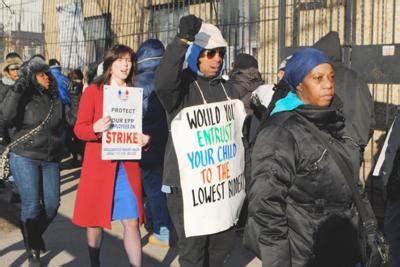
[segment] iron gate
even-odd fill
[[[152,37],[158,38],[166,44],[175,36],[180,17],[188,13],[198,15],[205,21],[218,25],[229,44],[227,70],[237,53],[246,52],[258,58],[260,71],[267,84],[276,82],[276,71],[281,59],[296,48],[302,46],[309,46],[331,30],[337,31],[342,41],[344,60],[346,64],[363,75],[370,84],[370,89],[375,100],[375,106],[377,126],[373,139],[366,152],[365,176],[373,163],[373,156],[377,148],[376,142],[386,130],[394,115],[396,106],[400,103],[400,70],[395,63],[399,62],[400,24],[394,23],[400,20],[400,1],[392,0],[202,0],[35,0],[36,5],[41,7],[41,14],[29,6],[27,1],[2,0],[0,22],[5,27],[0,27],[0,48],[7,52],[4,43],[9,43],[19,49],[37,52],[43,51],[47,58],[58,57],[66,70],[101,60],[106,48],[115,43],[123,43],[137,49],[141,42]],[[42,19],[36,23],[30,23],[30,18],[37,18],[36,14]],[[22,40],[28,40],[29,45],[38,49],[30,49],[28,45],[22,46]],[[40,37],[36,42],[30,41],[33,33]],[[24,30],[25,25],[30,26]]]

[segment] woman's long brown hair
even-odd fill
[[[105,54],[103,62],[103,74],[94,79],[94,83],[101,87],[106,84],[110,84],[111,74],[111,67],[114,61],[115,61],[123,55],[127,53],[129,54],[131,59],[132,65],[128,76],[125,81],[127,84],[134,85],[135,83],[135,75],[137,67],[137,60],[136,55],[133,50],[129,47],[125,45],[117,44],[108,50]]]

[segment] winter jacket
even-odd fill
[[[143,122],[142,129],[143,133],[150,135],[150,143],[146,148],[142,150],[142,157],[140,164],[142,168],[161,168],[164,160],[164,156],[168,135],[168,128],[166,116],[164,109],[157,97],[154,88],[155,71],[159,65],[163,54],[165,50],[164,47],[160,41],[151,39],[145,42],[137,51],[138,65],[138,73],[136,77],[136,86],[143,88]]]
[[[238,68],[233,71],[230,75],[227,83],[231,85],[234,90],[239,94],[239,98],[244,104],[247,116],[245,120],[243,128],[243,132],[245,137],[243,141],[245,149],[245,171],[246,183],[249,179],[249,175],[251,164],[250,160],[251,146],[252,140],[254,140],[258,130],[260,124],[260,120],[253,115],[253,106],[251,106],[251,98],[252,94],[257,88],[263,84],[263,79],[262,81],[261,75],[257,68],[253,67],[249,67],[245,69]],[[249,58],[243,57],[242,60],[243,61]],[[241,64],[246,63],[252,63],[250,62],[241,62]]]
[[[343,113],[346,120],[345,135],[349,136],[357,142],[362,150],[367,145],[369,140],[372,135],[375,123],[373,104],[373,100],[367,84],[362,80],[356,72],[346,67],[342,62],[342,56],[340,42],[337,32],[329,32],[326,36],[322,37],[313,47],[319,49],[331,58],[333,66],[335,70],[335,82],[336,80],[335,92],[343,102]]]
[[[246,111],[247,115],[251,115],[254,113],[250,107],[250,97],[253,91],[257,89],[261,85],[264,83],[258,70],[258,69],[252,67],[247,69],[236,69],[230,76],[228,82],[239,94],[239,98],[243,101]]]
[[[8,91],[15,83],[15,82],[10,76],[8,69],[11,65],[16,65],[20,66],[22,63],[21,59],[17,57],[13,57],[6,59],[6,60],[2,65],[2,77],[0,81],[0,107]],[[0,153],[4,151],[5,145],[7,145],[10,141],[9,129],[5,126],[5,123],[2,117],[1,112],[0,115]]]
[[[74,125],[79,99],[79,95],[74,95],[71,100],[71,107],[64,107],[58,98],[56,83],[54,78],[49,71],[48,67],[43,60],[36,58],[23,64],[20,70],[19,80],[15,84],[7,93],[1,107],[2,115],[7,127],[15,127],[15,134],[11,137],[12,141],[16,140],[36,127],[43,121],[49,112],[51,100],[54,102],[54,109],[49,121],[45,125],[41,131],[28,140],[13,148],[12,151],[18,155],[37,160],[50,161],[59,161],[62,156],[61,135],[60,131],[62,124],[68,123],[70,125]],[[49,76],[50,82],[50,88],[46,90],[36,82],[35,75],[41,71],[45,72]],[[17,90],[17,83],[23,86],[23,91]]]
[[[210,79],[197,75],[189,68],[182,70],[188,45],[183,43],[179,38],[175,38],[172,43],[168,45],[160,65],[156,70],[155,85],[156,93],[159,99],[167,113],[168,126],[174,118],[183,108],[198,105],[204,104],[201,91],[207,103],[223,101],[228,100],[221,84],[223,84],[229,97],[233,99],[237,99],[238,95],[220,76]],[[171,134],[169,134],[166,149],[164,167],[163,184],[169,186],[180,187],[180,179],[176,153],[172,141]],[[200,85],[201,93],[195,82],[195,80]]]
[[[3,120],[2,115],[0,112],[0,153],[1,153],[6,145],[10,142],[10,138],[7,127],[5,125],[4,118]],[[13,85],[16,82],[6,76],[4,76],[0,81],[0,105],[2,105],[2,103],[7,93]]]
[[[389,131],[385,139],[384,145],[379,153],[379,156],[373,172],[373,176],[379,176],[382,182],[383,187],[384,191],[384,196],[390,199],[395,200],[400,199],[400,118],[399,113],[395,118]]]
[[[57,83],[57,85],[58,95],[61,102],[65,105],[70,105],[71,100],[70,97],[68,90],[69,80],[61,71],[61,67],[53,66],[50,69],[50,71],[55,78]]]
[[[314,255],[315,237],[325,222],[335,215],[339,215],[347,220],[352,227],[357,218],[352,202],[352,195],[343,174],[324,145],[319,142],[305,122],[303,118],[317,126],[326,137],[332,142],[338,153],[358,172],[359,156],[358,146],[342,138],[340,129],[343,128],[343,118],[335,108],[319,108],[306,105],[302,105],[291,111],[276,113],[269,118],[258,135],[252,155],[252,179],[248,196],[249,204],[248,222],[244,234],[245,245],[257,254],[263,260],[263,266],[274,267],[304,266],[313,260]]]
[[[112,160],[101,160],[101,154],[102,144],[101,135],[96,134],[93,129],[93,124],[103,117],[103,101],[104,93],[103,88],[99,88],[94,82],[83,93],[80,104],[74,131],[77,137],[81,140],[86,141],[84,157],[80,179],[76,198],[73,218],[72,220],[74,224],[84,227],[91,227],[95,226],[107,228],[111,228],[112,209],[116,176],[117,164],[118,161]],[[128,160],[122,161],[122,164],[127,174],[129,183],[136,198],[139,215],[139,222],[142,223],[144,218],[144,213],[142,199],[142,191],[140,167],[138,161]]]

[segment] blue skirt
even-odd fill
[[[136,198],[129,183],[127,175],[124,169],[122,164],[118,161],[116,179],[114,193],[113,205],[112,216],[112,220],[135,219],[139,218],[137,203]]]

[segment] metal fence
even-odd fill
[[[370,89],[374,98],[377,124],[375,133],[365,153],[366,161],[363,176],[366,177],[373,163],[373,156],[377,150],[377,144],[392,120],[397,106],[400,102],[400,68],[398,68],[400,43],[400,24],[396,23],[400,18],[400,1],[391,0],[228,0],[40,0],[3,0],[0,4],[0,56],[14,49],[27,58],[36,53],[44,53],[47,58],[58,58],[66,70],[100,61],[106,49],[116,43],[124,43],[135,49],[147,38],[159,38],[165,45],[176,35],[179,18],[187,14],[194,14],[201,17],[204,21],[218,25],[229,44],[226,68],[229,68],[236,54],[243,52],[251,54],[258,59],[261,73],[267,84],[276,82],[276,71],[280,61],[287,53],[300,46],[310,46],[327,32],[333,30],[338,32],[342,42],[344,55],[344,62],[366,76],[370,83]]]
[[[3,0],[0,4],[0,62],[3,62],[5,54],[12,51],[16,51],[25,59],[26,59],[35,54],[43,53],[44,43],[44,35],[42,25],[42,0],[25,0],[7,1]]]

